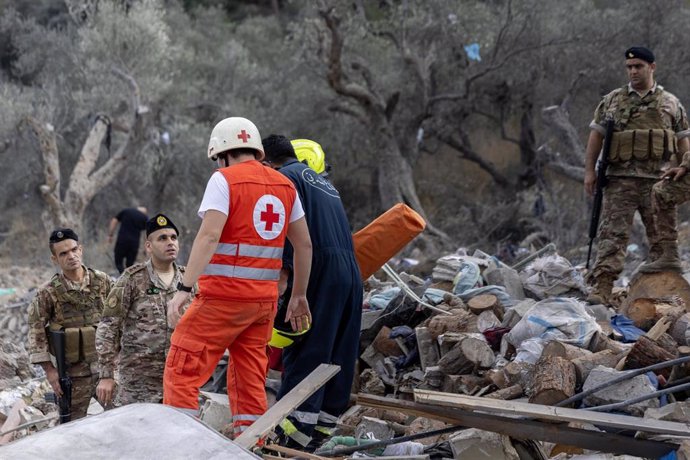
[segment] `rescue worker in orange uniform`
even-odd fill
[[[231,117],[220,121],[212,131],[207,155],[221,166],[209,180],[199,211],[202,222],[195,239],[183,279],[178,285],[178,292],[168,304],[168,323],[175,327],[164,371],[164,403],[198,415],[198,388],[208,380],[226,349],[230,354],[227,376],[228,392],[233,420],[233,435],[238,436],[267,410],[265,379],[268,359],[265,348],[271,335],[276,310],[283,249],[286,236],[294,248],[294,283],[285,318],[297,332],[309,328],[311,317],[306,295],[312,256],[311,242],[302,206],[294,186],[285,176],[260,162],[265,157],[259,132],[255,125],[245,118]],[[192,287],[197,281],[199,290],[195,299],[180,319],[181,308],[187,301]]]

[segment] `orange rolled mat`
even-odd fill
[[[373,221],[368,225],[354,234],[353,239],[355,254],[361,272],[362,280],[366,279],[378,270],[391,258],[423,231],[426,226],[424,219],[411,208],[402,203],[398,203]]]

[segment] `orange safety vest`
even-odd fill
[[[291,181],[278,172],[254,160],[219,169],[228,182],[230,193],[230,208],[228,217],[215,252],[199,279],[199,291],[201,296],[238,301],[265,302],[276,302],[278,297],[277,283],[282,265],[282,255],[290,216],[296,197],[296,191]]]

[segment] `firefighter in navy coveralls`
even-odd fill
[[[312,311],[312,328],[283,350],[284,371],[278,399],[285,395],[323,362],[341,365],[341,371],[323,387],[300,406],[280,425],[287,444],[295,442],[304,447],[314,438],[311,447],[317,447],[324,438],[328,437],[338,418],[348,406],[358,352],[363,290],[360,272],[354,253],[350,226],[338,192],[328,180],[298,160],[292,143],[283,136],[272,135],[262,141],[267,161],[293,182],[303,205],[313,247],[312,268],[306,296]],[[284,264],[280,280],[286,281],[289,276],[292,251],[287,243],[283,258]],[[312,141],[300,140],[297,148],[313,149],[314,156],[323,159],[324,155],[319,144]],[[280,313],[276,319],[278,325]]]

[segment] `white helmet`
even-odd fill
[[[256,126],[250,120],[240,117],[231,117],[222,120],[213,128],[209,142],[208,149],[208,157],[212,159],[221,153],[230,150],[244,148],[255,149],[258,153],[257,160],[261,161],[265,158],[260,134]]]

